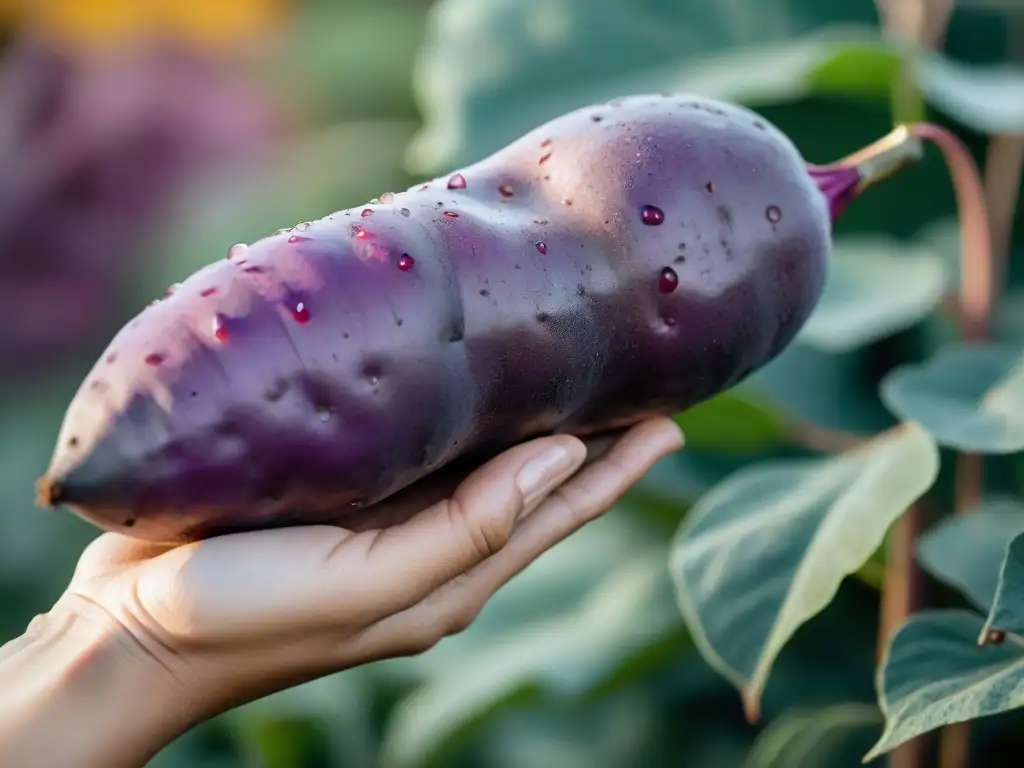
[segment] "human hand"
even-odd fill
[[[174,710],[173,723],[160,724],[160,739],[166,742],[198,722],[244,702],[337,671],[379,659],[419,653],[468,626],[488,599],[503,585],[544,552],[589,521],[604,513],[661,458],[683,446],[681,432],[669,418],[653,418],[632,428],[577,473],[587,459],[587,445],[567,435],[539,438],[508,450],[465,477],[448,496],[422,507],[419,500],[438,494],[437,487],[418,490],[368,515],[359,514],[351,530],[328,526],[299,527],[228,535],[174,548],[163,547],[109,533],[101,535],[85,551],[66,592],[47,616],[38,618],[29,634],[47,634],[47,625],[65,626],[82,620],[144,670],[151,699]],[[126,718],[144,703],[124,702]],[[101,682],[94,699],[105,697]]]

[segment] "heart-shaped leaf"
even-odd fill
[[[833,249],[827,284],[817,307],[798,337],[804,342],[828,352],[846,352],[871,343],[911,326],[929,314],[941,300],[948,283],[941,258],[926,248],[910,246],[888,239],[859,236],[837,240]]]
[[[838,0],[825,4],[812,0],[764,0],[744,5],[742,12],[722,3],[682,3],[666,0],[443,0],[434,7],[416,71],[415,85],[426,123],[410,148],[409,163],[418,172],[430,174],[479,160],[530,129],[569,110],[630,93],[684,91],[738,101],[772,101],[800,96],[811,88],[814,73],[852,43],[877,41],[877,18],[870,4],[855,0]],[[848,25],[837,31],[800,37],[834,24]]]
[[[676,535],[670,562],[679,604],[698,649],[710,664],[740,689],[749,718],[757,718],[761,694],[777,655],[799,627],[829,604],[844,578],[858,569],[875,552],[893,521],[934,483],[938,469],[938,449],[929,434],[913,423],[900,425],[854,450],[828,459],[768,462],[739,471],[700,500]]]
[[[917,547],[917,558],[923,567],[936,578],[959,591],[982,611],[988,611],[993,604],[999,581],[999,564],[1003,559],[1009,543],[1024,530],[1024,507],[1010,499],[991,499],[964,514],[945,518],[930,529],[920,538]]]
[[[956,344],[946,347],[924,364],[902,366],[889,373],[882,381],[880,392],[883,402],[898,418],[920,422],[942,446],[970,453],[995,454],[1013,453],[1024,450],[1024,359],[1017,348],[992,343],[973,345]]]
[[[976,643],[983,626],[981,617],[963,610],[930,610],[916,613],[902,625],[891,640],[879,677],[879,704],[886,717],[886,725],[882,736],[865,758],[867,762],[920,735],[950,724],[972,720],[1024,707],[1024,646],[1011,637],[1004,645],[981,647]]]
[[[1000,569],[998,585],[992,605],[979,640],[983,644],[1002,642],[1004,633],[1011,633],[1024,637],[1024,533],[1018,533],[1006,548],[1005,555]]]
[[[941,110],[960,122],[985,134],[1015,133],[1024,131],[1024,68],[1006,64],[995,66],[978,66],[965,64],[939,54],[927,54],[916,61],[913,68],[917,84],[925,98]]]

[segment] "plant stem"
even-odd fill
[[[997,284],[995,252],[1001,250],[993,246],[988,206],[977,168],[968,150],[954,134],[937,126],[922,124],[913,127],[914,134],[935,142],[942,151],[952,176],[956,194],[961,234],[961,284],[959,321],[963,338],[969,342],[983,341],[989,337],[993,302]],[[983,493],[983,459],[980,455],[960,454],[957,459],[956,478],[955,514],[963,514],[980,501]],[[944,727],[939,736],[939,768],[965,768],[969,761],[971,733],[969,722]],[[1007,184],[1005,178],[988,185],[1001,191]],[[999,224],[1008,237],[1012,222]],[[1013,205],[1009,205],[1008,216],[1012,217]],[[991,154],[988,165],[993,166]],[[1019,174],[1019,165],[1013,172]]]
[[[895,524],[890,537],[883,580],[877,651],[878,665],[882,664],[889,639],[909,615],[923,607],[924,578],[921,569],[916,566],[915,555],[915,543],[924,526],[921,504],[913,504]],[[925,743],[923,739],[917,738],[898,746],[889,756],[891,768],[917,768],[923,765]]]

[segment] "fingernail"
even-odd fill
[[[550,486],[559,481],[572,464],[571,456],[566,449],[556,445],[528,462],[521,468],[516,477],[516,481],[524,500],[524,507],[528,506],[540,495],[548,490]]]

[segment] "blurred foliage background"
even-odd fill
[[[116,329],[170,284],[224,253],[227,246],[348,207],[476,160],[547,119],[594,101],[640,92],[690,91],[747,103],[788,133],[810,162],[828,162],[886,134],[895,119],[928,118],[957,130],[983,165],[993,137],[1024,132],[1024,8],[1015,0],[961,0],[941,36],[907,9],[950,5],[937,2],[867,0],[225,0],[219,4],[118,0],[0,0],[0,556],[0,642],[15,636],[58,597],[93,529],[69,515],[34,510],[33,481],[45,468],[63,411],[79,382]],[[553,550],[498,594],[470,629],[417,658],[373,664],[253,703],[198,728],[167,748],[152,764],[161,768],[352,766],[696,766],[700,767],[855,766],[881,730],[873,683],[884,550],[845,584],[832,606],[801,629],[775,666],[757,727],[746,724],[736,691],[701,660],[684,628],[666,565],[670,539],[696,498],[733,470],[768,457],[800,455],[835,430],[868,434],[895,423],[876,395],[878,379],[899,362],[922,359],[955,333],[951,320],[929,308],[954,278],[958,254],[953,193],[942,161],[932,152],[924,162],[854,204],[836,228],[837,251],[876,265],[873,270],[836,268],[822,312],[799,342],[741,389],[682,415],[690,447],[660,465],[616,510]],[[1023,744],[1012,716],[982,723],[973,742],[981,766],[1012,765]],[[1019,339],[1024,319],[1020,267],[1010,263],[1011,282],[998,332]],[[882,322],[852,338],[836,329],[835,312],[883,313]],[[1015,495],[1023,489],[1024,465],[1012,456],[1002,461],[996,483]],[[937,50],[911,72],[903,61],[910,44]],[[1017,215],[1011,248],[1024,245],[1024,218]],[[881,311],[867,299],[885,290]]]

